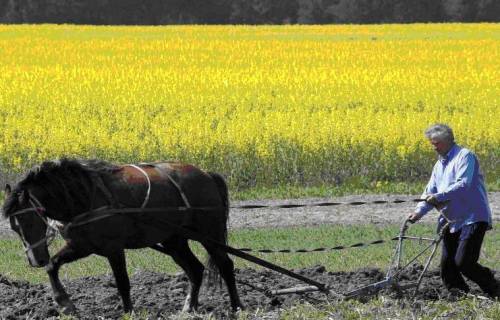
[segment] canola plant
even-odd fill
[[[423,130],[432,123],[443,122],[452,125],[459,143],[475,151],[489,180],[499,178],[500,134],[500,24],[414,24],[409,25],[335,26],[191,26],[123,27],[52,25],[24,25],[0,26],[0,172],[20,172],[44,160],[62,157],[98,158],[123,163],[176,159],[225,174],[233,188],[284,183],[310,184],[339,183],[360,177],[373,181],[403,181],[423,179],[428,176],[435,158],[423,135]]]

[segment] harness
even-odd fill
[[[191,206],[185,194],[179,184],[175,181],[171,175],[165,172],[158,168],[155,164],[143,163],[143,165],[147,165],[152,167],[156,169],[160,175],[164,176],[175,186],[181,197],[184,203],[187,208],[191,208]],[[139,171],[144,175],[146,179],[148,184],[148,188],[142,206],[141,204],[141,208],[145,208],[147,205],[149,201],[150,194],[151,188],[151,180],[149,176],[145,170],[138,166],[133,164],[129,164],[125,166],[128,166],[133,167]]]
[[[147,181],[148,185],[148,187],[145,198],[142,205],[141,204],[141,208],[145,208],[146,207],[149,200],[151,188],[151,181],[147,172],[140,167],[136,165],[132,164],[127,165],[136,169],[142,173],[145,177]]]
[[[46,243],[49,246],[58,233],[65,233],[70,228],[84,225],[113,216],[117,214],[126,213],[150,213],[181,212],[190,210],[192,208],[187,198],[180,185],[174,180],[170,174],[161,170],[153,164],[143,164],[154,167],[162,176],[166,176],[171,183],[175,186],[186,206],[176,207],[152,208],[146,208],[150,198],[151,188],[151,180],[147,172],[139,166],[133,164],[129,164],[125,166],[133,167],[144,175],[148,185],[145,197],[140,208],[118,208],[111,206],[103,206],[83,213],[74,218],[76,221],[69,222],[63,226],[56,220],[50,218],[45,215],[46,209],[38,199],[30,192],[28,192],[29,200],[31,207],[19,210],[9,216],[14,217],[29,212],[33,212],[44,222],[47,227],[46,236],[42,238],[38,241],[30,245],[26,246],[25,236],[21,228],[19,228],[26,252]],[[102,185],[100,189],[104,188],[103,192],[110,202],[115,203],[114,199],[109,199],[111,192]],[[221,208],[215,207],[197,207],[196,210],[201,210],[208,211]]]
[[[36,216],[37,216],[44,222],[47,227],[46,236],[42,238],[38,241],[30,245],[26,245],[25,236],[21,227],[19,230],[25,246],[25,252],[33,249],[47,242],[47,246],[49,246],[59,231],[58,227],[59,223],[55,220],[51,219],[43,214],[46,210],[38,199],[30,192],[28,192],[29,196],[29,200],[31,207],[27,208],[17,211],[10,216],[13,217],[26,213],[31,212],[35,212]]]

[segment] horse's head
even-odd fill
[[[46,217],[44,215],[44,209],[36,198],[32,195],[28,189],[17,186],[13,191],[8,184],[5,189],[5,201],[3,207],[4,216],[10,220],[11,227],[20,237],[24,245],[28,260],[31,266],[36,267],[42,267],[48,264],[50,256],[48,250],[47,240],[49,237],[49,231]]]

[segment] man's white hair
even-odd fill
[[[434,139],[447,142],[451,144],[452,143],[454,143],[454,135],[452,130],[449,126],[445,124],[437,123],[427,128],[424,133],[427,139]]]

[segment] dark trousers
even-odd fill
[[[468,292],[469,288],[462,275],[473,281],[487,294],[492,294],[496,289],[496,282],[493,274],[490,269],[480,265],[478,261],[484,236],[488,226],[487,222],[479,222],[470,225],[464,226],[461,230],[454,233],[450,233],[448,228],[444,233],[441,263],[441,277],[445,286],[449,289],[456,288]]]

